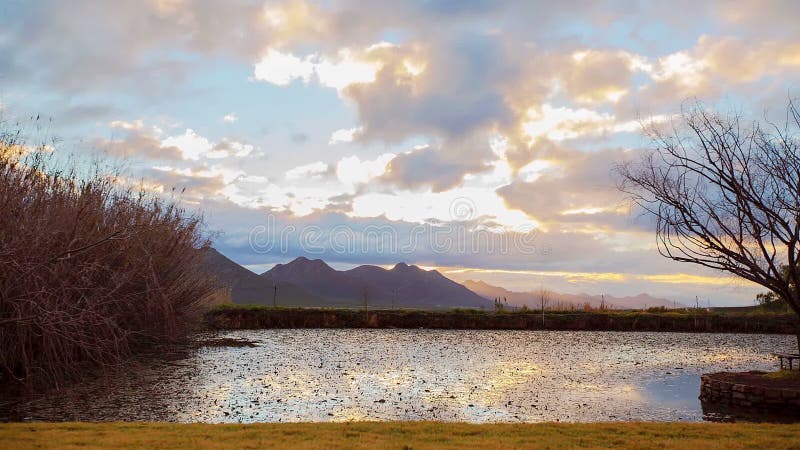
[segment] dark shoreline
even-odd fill
[[[543,320],[541,312],[500,312],[476,310],[382,310],[306,308],[278,308],[243,306],[227,306],[214,309],[206,313],[204,319],[206,327],[217,330],[291,328],[353,328],[450,329],[527,330],[687,332],[774,334],[796,334],[796,318],[791,314],[771,314],[697,312],[690,310],[656,312],[638,311],[547,311]]]

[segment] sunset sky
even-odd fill
[[[58,151],[99,152],[125,159],[130,178],[155,191],[186,188],[181,201],[204,212],[220,252],[257,272],[300,255],[323,258],[336,267],[407,262],[438,269],[455,280],[478,279],[516,290],[546,287],[562,292],[623,295],[644,292],[692,304],[696,295],[713,304],[750,304],[758,289],[718,273],[668,261],[657,254],[652,222],[638,213],[615,188],[613,165],[637,156],[649,144],[639,128],[642,120],[668,124],[687,102],[695,98],[711,106],[759,117],[781,112],[788,97],[800,94],[800,1],[431,1],[381,2],[335,1],[33,1],[1,0],[0,9],[0,113],[7,129],[18,121],[34,139],[58,137]],[[369,240],[375,230],[382,236],[394,235],[400,246],[384,248]],[[458,242],[510,242],[508,250]],[[27,118],[41,116],[39,131]],[[441,236],[452,237],[452,245],[435,241]]]

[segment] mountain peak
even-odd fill
[[[392,272],[405,273],[416,273],[425,272],[424,270],[415,265],[409,265],[404,262],[400,262],[395,265],[391,270]]]
[[[267,277],[288,280],[299,281],[308,276],[316,276],[322,274],[337,272],[333,268],[329,266],[321,259],[315,259],[311,260],[301,255],[288,263],[284,264],[278,264],[262,275]]]
[[[262,275],[266,278],[281,281],[292,282],[314,294],[342,304],[361,304],[364,291],[369,292],[369,303],[379,305],[400,304],[417,307],[486,307],[488,302],[473,292],[433,270],[427,271],[415,265],[410,265],[404,262],[398,263],[388,270],[382,267],[371,265],[363,265],[344,271],[337,271],[321,261],[299,257],[291,262],[274,268]]]
[[[301,256],[296,258],[290,262],[285,265],[288,266],[293,265],[297,266],[301,265],[305,265],[313,267],[330,267],[323,260],[319,259],[309,259],[303,256]]]

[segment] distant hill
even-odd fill
[[[221,254],[215,249],[211,248],[206,251],[205,257],[208,271],[215,276],[220,287],[230,288],[232,301],[238,304],[251,304],[272,305],[273,299],[274,283],[258,275],[243,267]],[[287,306],[320,306],[325,304],[324,300],[291,283],[278,282],[278,305]]]
[[[264,279],[292,283],[317,296],[338,304],[360,305],[365,292],[370,305],[426,308],[491,307],[490,302],[461,285],[445,277],[435,270],[427,271],[415,266],[401,263],[389,270],[375,266],[367,265],[344,271],[336,271],[320,259],[310,260],[304,257],[300,257],[286,264],[280,264],[261,275]]]
[[[604,299],[602,295],[574,294],[559,293],[550,291],[548,295],[548,303],[550,308],[569,308],[573,306],[580,309],[587,302],[593,307],[598,307],[604,301],[606,306],[613,309],[639,309],[647,307],[657,307],[664,306],[670,308],[674,306],[681,307],[685,306],[663,298],[657,298],[644,293],[636,296],[617,297],[606,294]],[[541,300],[540,295],[537,291],[515,292],[480,281],[467,280],[462,284],[467,288],[488,299],[501,298],[507,299],[509,305],[519,307],[526,306],[533,309],[541,308]]]
[[[356,303],[361,297],[362,282],[352,278],[343,272],[335,270],[320,259],[311,260],[304,257],[299,257],[288,263],[275,265],[272,269],[260,275],[262,279],[290,283],[301,287],[305,290],[321,298],[332,300],[336,303]],[[371,292],[370,296],[376,296],[379,292]],[[369,286],[372,291],[376,290],[374,286]]]
[[[462,285],[447,278],[435,270],[426,271],[414,265],[408,265],[404,263],[399,263],[389,270],[380,267],[369,265],[363,265],[344,272],[349,276],[375,286],[381,293],[380,295],[395,299],[398,304],[409,306],[446,308],[461,307],[492,307],[491,303]]]
[[[463,307],[491,309],[494,297],[506,298],[511,306],[527,306],[533,309],[540,308],[539,295],[535,292],[514,292],[479,281],[465,281],[463,285],[450,280],[435,270],[426,271],[414,265],[400,263],[389,269],[371,265],[364,265],[345,271],[337,271],[320,259],[297,258],[287,264],[278,264],[260,276],[229,259],[214,249],[208,249],[206,259],[209,270],[217,279],[220,286],[230,288],[233,302],[239,304],[251,304],[272,305],[274,285],[277,283],[277,305],[282,306],[361,306],[365,291],[370,305],[384,307],[390,306],[420,308],[450,308]],[[661,306],[672,307],[674,302],[644,294],[636,296],[623,297],[605,296],[605,304],[612,308],[621,309]],[[549,307],[580,308],[588,301],[594,308],[600,306],[601,296],[567,294],[550,292],[549,297]]]

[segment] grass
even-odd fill
[[[746,333],[774,333],[789,334],[795,332],[797,317],[790,314],[754,314],[739,311],[728,313],[702,309],[645,311],[639,310],[546,310],[544,320],[540,310],[501,311],[472,309],[388,309],[382,306],[369,308],[368,322],[363,309],[338,307],[332,308],[273,307],[261,305],[246,305],[226,304],[209,311],[205,316],[205,324],[213,329],[302,328],[316,327],[329,328],[421,328],[478,329],[529,329],[623,331],[725,332]]]
[[[800,381],[800,370],[780,370],[775,372],[771,372],[764,375],[765,378],[776,380],[795,380]]]
[[[738,307],[726,308],[688,308],[666,309],[657,308],[641,309],[594,309],[586,310],[581,308],[571,309],[546,309],[546,315],[582,315],[603,314],[617,316],[693,317],[697,316],[710,317],[777,317],[792,316],[791,311],[772,311],[760,308],[750,307]],[[391,309],[383,305],[370,305],[369,312],[414,313],[422,312],[440,315],[454,314],[491,315],[541,315],[541,309],[508,309],[500,310],[471,308],[427,309],[399,307]],[[215,310],[239,310],[260,311],[264,310],[301,311],[307,310],[344,311],[363,310],[363,306],[358,305],[344,306],[303,306],[279,305],[274,307],[270,305],[225,303],[214,306]]]
[[[225,448],[318,449],[342,448],[365,449],[379,448],[396,449],[451,449],[472,448],[495,449],[518,448],[613,448],[646,449],[676,448],[729,449],[762,448],[779,449],[800,448],[800,425],[750,424],[627,423],[585,424],[475,424],[424,422],[352,422],[345,423],[266,424],[236,425],[146,423],[17,423],[0,425],[0,447],[17,449],[38,448],[90,449],[175,448],[218,449]]]

